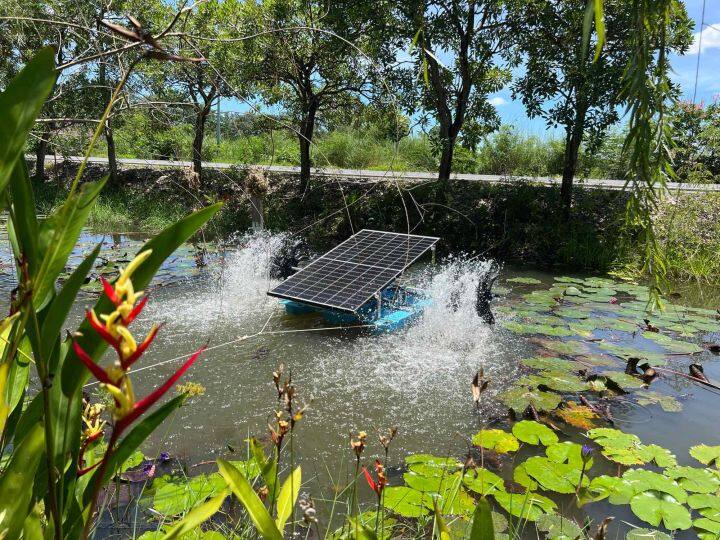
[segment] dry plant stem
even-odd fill
[[[681,372],[667,368],[657,367],[653,367],[656,371],[660,371],[670,373],[704,385],[714,389],[720,390],[720,386],[714,384]]]

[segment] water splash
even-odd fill
[[[286,238],[286,234],[276,234],[263,231],[257,233],[245,234],[227,242],[219,264],[205,270],[199,278],[183,285],[181,295],[174,287],[162,292],[149,310],[147,317],[157,320],[172,319],[175,324],[182,326],[191,326],[207,331],[218,325],[230,325],[238,330],[254,323],[277,304],[265,294],[278,282],[269,278],[269,270],[273,255],[279,250]]]

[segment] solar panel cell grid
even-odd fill
[[[438,238],[368,230],[362,230],[286,280],[268,293],[270,295],[348,311],[356,311],[377,292],[389,284],[408,266],[433,245],[437,242]]]

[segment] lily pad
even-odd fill
[[[705,444],[702,444],[691,447],[689,451],[690,455],[704,465],[710,465],[715,463],[715,465],[720,467],[720,445],[714,446],[710,446]]]
[[[630,500],[635,494],[630,484],[621,478],[616,476],[601,475],[593,478],[592,479],[587,489],[594,501],[599,501],[607,498],[611,504],[628,504]]]
[[[545,348],[556,353],[568,356],[572,356],[584,354],[588,352],[588,349],[585,343],[576,340],[562,341],[543,339],[539,339],[535,341]]]
[[[643,469],[630,469],[623,474],[623,480],[629,483],[635,494],[648,491],[652,491],[664,493],[670,495],[680,503],[684,503],[687,499],[687,493],[679,483],[668,477],[655,472]]]
[[[504,482],[501,477],[486,469],[478,467],[476,469],[468,471],[463,478],[464,485],[470,490],[483,496],[491,494],[497,491],[505,491]]]
[[[609,459],[618,463],[626,465],[644,464],[650,461],[651,457],[647,456],[644,451],[644,447],[637,436],[633,434],[629,434],[612,428],[596,428],[588,431],[588,436],[603,447],[602,454]]]
[[[537,374],[527,376],[522,378],[517,383],[523,386],[543,387],[560,392],[580,392],[587,389],[587,385],[578,376],[568,372],[554,370],[556,371],[543,371]]]
[[[521,413],[531,405],[538,411],[549,411],[557,407],[562,400],[561,396],[557,394],[529,388],[514,388],[499,394],[498,397],[502,403],[519,413]]]
[[[720,480],[719,475],[707,469],[703,469],[686,466],[676,466],[665,470],[665,474],[670,478],[677,480],[682,487],[686,490],[695,493],[715,493],[720,487]]]
[[[534,285],[543,283],[538,279],[530,277],[514,277],[506,279],[507,282],[522,284],[530,284]]]
[[[462,464],[457,459],[449,457],[440,457],[428,454],[413,454],[405,457],[405,462],[411,470],[414,470],[421,465],[435,469],[436,469],[437,475],[446,474],[454,471],[462,467]],[[420,472],[419,468],[416,472]]]
[[[583,531],[575,522],[557,514],[546,514],[539,517],[536,521],[536,526],[538,530],[546,534],[546,537],[551,540],[574,540],[583,537]]]
[[[698,518],[693,523],[694,528],[698,531],[698,535],[701,540],[717,540],[720,536],[720,521],[717,521],[706,518]]]
[[[582,445],[569,441],[565,441],[548,446],[546,450],[546,456],[552,461],[558,463],[566,463],[579,470],[581,469],[583,464],[582,451]],[[589,470],[593,464],[593,459],[589,458],[586,465],[586,470]]]
[[[566,337],[574,335],[574,333],[568,329],[560,326],[554,326],[543,324],[528,324],[512,321],[504,321],[500,323],[508,330],[515,333],[529,335],[544,335],[558,337]]]
[[[649,529],[641,528],[637,528],[628,532],[626,536],[626,540],[672,540],[671,536],[667,535],[667,534],[660,531]]]
[[[553,371],[560,370],[566,370],[570,371],[578,368],[575,362],[554,357],[535,357],[533,358],[521,360],[524,365],[536,369]]]
[[[633,497],[630,502],[630,506],[634,514],[640,519],[654,526],[658,526],[662,523],[668,530],[684,530],[689,529],[692,525],[692,520],[689,511],[681,504],[671,496],[667,494],[650,491],[646,491]]]
[[[643,406],[652,405],[658,405],[666,412],[678,412],[682,410],[682,405],[676,398],[657,392],[648,390],[644,390],[635,394],[638,403]]]
[[[219,474],[215,473],[207,476],[202,474],[188,479],[183,478],[177,479],[166,477],[156,478],[153,484],[152,506],[155,511],[164,516],[174,516],[183,514],[200,504],[210,497],[219,494],[226,486],[225,482]]]
[[[580,429],[587,430],[596,427],[592,420],[598,419],[598,416],[593,409],[584,405],[580,405],[572,401],[568,401],[564,407],[556,409],[554,413],[555,415],[566,423]]]
[[[651,444],[643,447],[643,451],[644,457],[649,457],[648,462],[654,462],[659,467],[664,468],[677,466],[677,461],[676,456],[670,452],[671,451],[658,445]]]
[[[610,379],[623,389],[642,388],[645,384],[642,380],[638,378],[623,372],[607,370],[600,374]]]
[[[519,447],[519,443],[515,436],[500,429],[489,429],[482,430],[473,436],[472,441],[474,445],[489,449],[501,454],[517,451]]]
[[[546,513],[551,513],[555,511],[557,506],[551,499],[532,492],[528,492],[520,494],[502,492],[498,492],[492,495],[497,503],[507,512],[513,516],[530,521],[534,521]]]
[[[560,463],[552,461],[547,458],[538,456],[534,456],[525,461],[525,469],[528,475],[534,479],[544,490],[567,494],[575,493],[578,484],[581,478],[581,470],[574,466],[566,463]],[[582,477],[583,485],[589,485],[589,480],[586,475]]]
[[[527,420],[523,420],[518,422],[513,426],[512,431],[513,435],[519,440],[526,443],[534,445],[541,444],[547,446],[558,442],[558,436],[548,427],[535,421]]]
[[[415,518],[431,513],[424,503],[426,499],[430,499],[429,495],[406,486],[398,486],[394,487],[388,487],[383,490],[383,505],[389,510],[404,517]]]

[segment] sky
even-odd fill
[[[695,21],[694,44],[684,56],[672,55],[670,59],[673,72],[671,76],[675,82],[679,83],[682,91],[682,99],[691,100],[696,92],[695,102],[711,102],[716,96],[720,96],[720,0],[685,0],[686,8],[691,19]],[[496,107],[503,123],[514,125],[524,133],[545,137],[549,135],[560,135],[559,129],[548,129],[543,119],[531,119],[527,117],[521,102],[512,100],[510,89],[507,87],[499,92],[490,96],[490,103]],[[223,110],[229,110],[243,112],[251,109],[246,105],[235,100],[223,103]],[[702,30],[702,41],[700,38],[703,3],[705,3],[704,24]],[[700,60],[696,86],[696,71],[698,64],[698,55]]]

